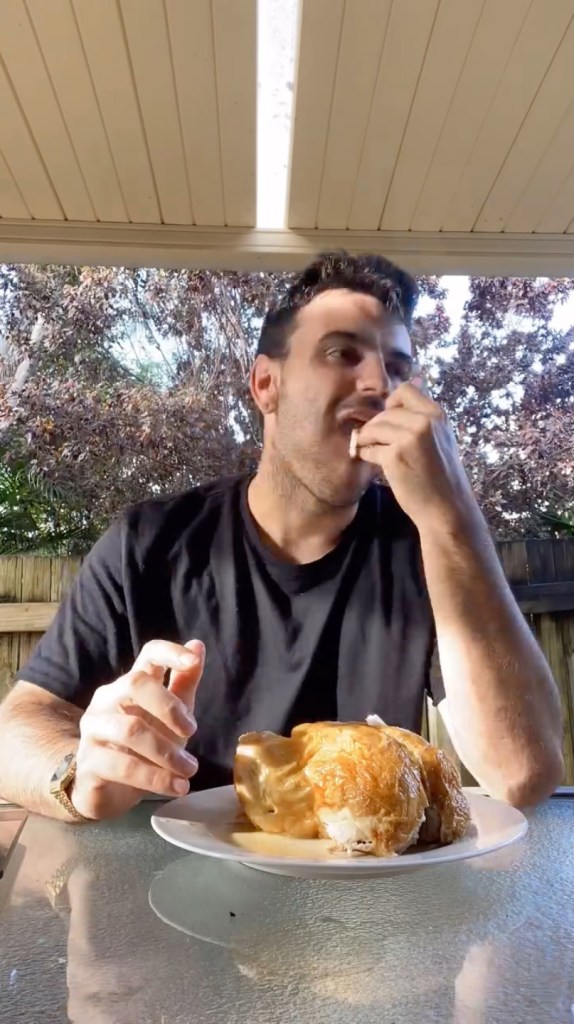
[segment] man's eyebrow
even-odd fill
[[[354,331],[338,329],[333,329],[321,336],[321,342],[336,338],[339,339],[344,339],[353,342],[357,342],[364,343],[366,339],[364,339],[361,335]]]

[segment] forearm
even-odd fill
[[[66,754],[76,749],[79,741],[79,720],[81,712],[65,702],[54,699],[54,703],[18,699],[17,694],[10,694],[0,708],[0,796],[6,800],[20,805],[31,811],[67,821],[73,820],[49,792],[49,779],[54,770]]]
[[[438,647],[453,741],[467,767],[491,793],[521,804],[543,799],[561,780],[561,713],[559,696],[548,666],[510,591],[484,520],[477,507],[466,511],[464,517],[445,527],[420,531],[425,574],[437,630]]]

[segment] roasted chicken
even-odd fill
[[[373,724],[324,722],[297,726],[288,739],[271,732],[252,733],[240,736],[235,761],[234,780],[238,798],[249,821],[262,831],[302,838],[330,838],[336,850],[384,857],[401,853],[418,841],[430,843],[449,843],[463,835],[470,821],[469,805],[462,791],[458,770],[445,754],[414,733],[373,721]]]

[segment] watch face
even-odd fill
[[[54,786],[64,778],[69,769],[74,757],[74,753],[69,753],[58,766],[50,779],[50,785]]]

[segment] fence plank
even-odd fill
[[[13,679],[19,665],[19,650],[20,638],[18,633],[11,634],[0,634],[0,700],[5,696],[12,684]],[[17,557],[2,557],[0,561],[0,602],[16,602],[21,600],[22,586],[22,559]]]
[[[32,556],[23,559],[22,572],[22,600],[26,602],[49,602],[51,586],[51,559],[46,557]],[[39,632],[26,631],[20,634],[20,668],[26,663],[39,639]]]
[[[556,580],[560,582],[574,581],[574,539],[563,539],[551,541],[556,573]]]
[[[54,559],[51,560],[51,578],[50,601],[55,602],[60,602],[69,589],[74,578],[78,572],[82,561],[80,558]]]
[[[572,581],[548,582],[539,584],[521,585],[512,586],[513,593],[520,607],[524,614],[539,614],[574,610],[574,580]]]
[[[563,615],[560,622],[562,634],[562,653],[565,687],[565,694],[569,720],[569,737],[570,747],[574,750],[574,615]]]
[[[21,633],[25,632],[36,633],[43,633],[51,623],[59,607],[59,602],[21,602],[19,603],[0,603],[0,634],[7,633]]]
[[[522,541],[516,542],[503,542],[498,545],[499,553],[505,574],[511,586],[519,585],[528,583],[528,574],[526,550],[526,544]]]
[[[574,755],[573,734],[571,730],[569,683],[564,655],[563,634],[562,625],[557,615],[540,615],[535,618],[535,628],[541,647],[545,654],[559,690],[563,715],[563,751],[565,766],[565,776],[562,784],[570,785],[574,784]]]
[[[552,583],[556,581],[556,573],[553,549],[552,545],[543,540],[530,539],[526,541],[526,555],[528,571],[528,581],[530,585]]]

